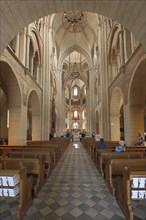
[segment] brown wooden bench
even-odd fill
[[[96,140],[92,137],[88,138],[84,138],[83,142],[82,142],[83,144],[90,156],[94,163],[95,162],[96,162],[97,155],[96,153],[97,145],[99,142],[100,141],[94,141]],[[118,144],[119,146],[119,141],[105,141],[105,142],[107,145],[107,149],[113,148],[111,149],[114,149]]]
[[[53,169],[53,158],[50,152],[38,151],[39,152],[33,151],[29,151],[31,150],[26,151],[22,151],[18,149],[18,150],[13,151],[9,150],[4,153],[3,156],[9,157],[12,158],[39,158],[41,159],[43,164],[44,164],[45,170],[45,174],[47,178],[49,177]]]
[[[19,202],[16,215],[17,216],[17,220],[21,220],[25,214],[27,210],[32,204],[32,179],[31,177],[27,177],[27,173],[25,168],[23,167],[22,169],[18,170],[8,170],[6,169],[0,170],[0,176],[3,176],[16,175],[18,179],[19,185],[19,194],[15,197],[18,198]],[[4,196],[0,196],[5,199],[9,199],[9,197]]]
[[[125,159],[140,158],[145,158],[146,156],[146,152],[138,152],[134,151],[118,152],[102,151],[101,151],[98,158],[98,164],[97,168],[99,172],[100,175],[104,177],[104,173],[103,168],[104,163],[108,160],[106,159]]]
[[[45,177],[44,165],[43,165],[41,160],[37,158],[10,158],[4,157],[6,158],[0,158],[0,162],[2,162],[2,169],[18,170],[22,168],[23,167],[25,167],[28,175],[37,175],[37,180],[35,184],[35,178],[33,178],[34,186],[34,193],[37,194],[39,190],[40,190],[44,183]]]
[[[110,159],[106,161],[105,166],[105,181],[107,186],[113,195],[115,195],[115,189],[116,179],[117,179],[122,176],[124,167],[126,166],[129,170],[137,171],[146,169],[146,159],[140,159],[134,158],[136,159]],[[113,180],[113,175],[114,177],[114,183]]]
[[[146,179],[146,170],[144,169],[140,170],[142,171],[138,171],[128,170],[128,169],[126,166],[123,171],[122,180],[120,182],[120,186],[118,195],[117,202],[120,207],[128,220],[134,220],[134,215],[133,213],[134,207],[132,207],[131,200],[132,200],[131,195],[132,194],[131,192],[132,188],[131,187],[133,178],[136,177],[145,177]],[[139,198],[140,201],[142,198]],[[143,198],[145,200],[146,198]]]
[[[114,152],[112,151],[116,148],[114,147],[115,148],[109,147],[105,149],[100,149],[96,147],[95,146],[96,150],[94,162],[97,168],[98,166],[98,160],[101,152],[103,151],[110,152]],[[134,152],[146,152],[146,147],[142,147],[132,146],[127,146],[126,148],[126,152],[131,152],[129,151]]]
[[[61,156],[62,155],[68,146],[69,144],[69,138],[66,138],[56,137],[50,140],[42,141],[43,140],[33,141],[27,141],[27,145],[30,146],[57,146],[59,148],[60,152]]]
[[[39,152],[43,154],[50,153],[50,154],[53,159],[52,158],[53,163],[52,163],[53,168],[55,167],[60,158],[59,148],[56,146],[39,146],[35,145],[37,146],[30,146],[32,147],[28,146],[6,146],[0,147],[0,151],[1,157],[3,154],[7,154],[7,153],[19,151],[24,152],[30,152],[36,154],[34,153],[39,153]]]

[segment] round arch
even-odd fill
[[[124,132],[121,129],[121,116],[123,119],[123,101],[124,103],[123,98],[123,94],[120,88],[116,87],[113,91],[111,98],[110,105],[110,125],[111,135],[111,139],[112,141],[116,141],[120,140],[121,136],[121,132]],[[122,127],[123,129],[123,124]]]
[[[13,69],[8,63],[4,61],[0,61],[0,68],[1,72],[0,75],[0,79],[1,87],[4,92],[6,96],[5,101],[6,101],[5,116],[5,120],[4,129],[6,133],[5,134],[5,138],[7,138],[10,145],[16,145],[20,144],[20,142],[24,144],[25,142],[25,133],[23,136],[23,132],[25,128],[25,124],[22,123],[23,102],[23,98],[21,88],[17,78]],[[24,126],[21,125],[23,124]]]
[[[146,70],[146,56],[143,56],[139,62],[137,64],[133,72],[133,76],[132,76],[129,88],[128,95],[128,106],[129,118],[129,122],[127,125],[127,129],[128,129],[132,132],[129,134],[129,138],[128,138],[130,143],[135,144],[135,142],[136,136],[138,131],[146,132]]]
[[[1,27],[1,48],[0,52],[2,53],[3,50],[19,31],[21,29],[31,23],[31,22],[47,15],[62,11],[71,10],[81,10],[101,14],[107,17],[110,15],[110,18],[120,23],[129,29],[142,44],[146,48],[145,28],[146,24],[145,11],[145,7],[146,3],[145,0],[142,0],[138,3],[134,1],[130,5],[128,0],[126,1],[117,0],[105,1],[100,0],[90,1],[90,4],[87,4],[86,0],[80,1],[69,0],[63,4],[61,0],[58,0],[57,5],[55,1],[47,0],[49,1],[38,1],[34,0],[26,1],[17,1],[17,4],[15,0],[10,2],[4,0],[1,4],[1,8],[2,12],[1,14],[0,12],[1,18],[0,18],[3,23]],[[7,35],[5,27],[10,28]],[[3,13],[6,9],[8,13]],[[37,13],[39,10],[39,14]],[[9,17],[7,16],[9,13]]]
[[[32,90],[29,94],[27,100],[27,139],[32,140],[41,140],[41,108],[39,98],[36,91]]]

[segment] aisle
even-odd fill
[[[77,142],[70,145],[54,170],[49,180],[46,181],[46,183],[39,194],[37,198],[34,199],[33,206],[28,210],[27,214],[23,220],[45,220],[43,219],[52,220],[91,220],[104,220],[111,219],[116,220],[125,219],[114,198],[107,189],[102,178],[98,174],[97,170],[80,142]]]

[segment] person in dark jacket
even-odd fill
[[[98,144],[97,143],[97,148],[102,149],[103,149],[107,148],[107,144],[105,142],[103,138],[100,138],[100,140]]]

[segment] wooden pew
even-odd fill
[[[86,137],[82,139],[82,143],[84,146],[89,155],[91,155],[91,146],[95,145],[96,144],[95,139],[96,138],[90,137]]]
[[[131,200],[132,200],[131,195],[131,189],[133,177],[145,177],[146,179],[146,170],[144,169],[140,170],[142,171],[138,171],[128,170],[128,169],[126,166],[123,171],[122,179],[119,184],[120,184],[120,189],[118,193],[118,195],[117,202],[120,207],[125,215],[127,219],[128,220],[134,220],[134,216],[133,212],[134,208],[132,207]],[[140,201],[142,198],[139,198]],[[142,199],[146,199],[146,198],[144,198]]]
[[[122,176],[124,167],[126,166],[129,170],[137,171],[146,169],[146,159],[138,159],[134,158],[136,159],[110,159],[106,161],[105,166],[105,182],[107,186],[113,195],[115,195],[115,189],[116,179],[117,179]],[[113,183],[113,176],[115,176],[114,181]]]
[[[98,160],[101,152],[103,151],[110,152],[114,152],[112,151],[116,148],[109,147],[103,150],[96,147],[95,146],[96,149],[95,158],[94,162],[97,168],[98,168]],[[134,152],[146,152],[146,147],[131,146],[126,146],[126,152],[131,152],[129,151]]]
[[[55,144],[53,146],[52,144],[50,145],[45,144],[47,145],[40,144],[42,145],[31,145],[31,147],[29,146],[25,147],[25,149],[30,149],[36,151],[34,150],[39,151],[50,152],[50,153],[53,157],[54,162],[53,163],[54,168],[55,166],[61,157],[61,147]]]
[[[32,205],[32,178],[30,177],[27,178],[27,173],[25,168],[23,167],[22,169],[18,170],[8,170],[6,169],[0,170],[0,177],[3,176],[16,175],[18,179],[19,183],[19,195],[15,197],[18,198],[19,202],[16,215],[17,216],[17,220],[22,220],[22,219],[30,205]],[[0,196],[5,199],[9,199],[9,197],[4,196]]]
[[[54,161],[53,163],[53,158],[50,152],[38,151],[39,152],[33,151],[29,151],[31,150],[25,151],[19,151],[19,149],[14,151],[9,151],[9,150],[4,153],[3,155],[4,157],[17,158],[39,158],[41,159],[43,164],[44,164],[45,170],[45,174],[47,178],[48,178],[51,173],[53,169],[54,164],[53,166]]]
[[[99,153],[98,155],[98,150],[101,150],[97,148],[97,144],[100,142],[96,141],[95,140],[93,137],[87,137],[89,138],[84,138],[82,142],[85,148],[89,154],[94,163],[97,165],[97,160]],[[111,151],[115,149],[115,147],[119,145],[119,141],[105,141],[106,145],[107,143],[107,148],[103,150],[106,150]],[[144,146],[126,146],[126,150],[129,151],[146,151],[146,147]]]
[[[101,151],[99,155],[98,161],[98,165],[97,167],[99,174],[103,177],[104,177],[104,173],[103,168],[104,163],[108,160],[106,159],[125,159],[140,158],[145,158],[146,156],[146,152],[138,152],[134,151],[118,152],[113,152],[107,151],[103,150],[105,151]]]
[[[90,156],[94,163],[95,161],[96,163],[97,154],[96,156],[97,143],[98,145],[99,141],[94,141],[96,140],[92,137],[88,137],[90,138],[84,138],[83,142],[82,142],[83,144]],[[111,149],[113,149],[117,146],[119,145],[119,141],[105,141],[105,142],[107,145],[107,149],[113,148]]]
[[[6,158],[0,158],[0,162],[2,162],[2,169],[7,169],[16,170],[22,169],[20,168],[25,167],[28,175],[37,175],[37,181],[35,185],[34,186],[34,191],[36,195],[44,184],[45,177],[44,172],[44,165],[43,165],[41,160],[37,158],[10,158],[4,157]],[[33,182],[35,182],[35,178],[34,177]]]
[[[42,141],[41,140],[35,141],[27,141],[27,145],[30,146],[53,146],[51,145],[58,147],[60,151],[61,156],[62,155],[68,146],[70,141],[69,142],[69,138],[66,138],[56,137],[50,140]]]
[[[60,155],[58,147],[54,146],[30,146],[32,147],[28,146],[3,146],[5,147],[0,147],[0,151],[1,157],[3,154],[7,154],[7,153],[19,151],[24,152],[30,152],[36,154],[34,153],[39,153],[39,152],[43,154],[50,153],[50,154],[53,159],[52,158],[53,162],[53,166],[52,164],[53,168],[54,168],[60,158]]]
[[[91,152],[92,156],[91,157],[94,163],[97,164],[98,150],[102,150],[98,148],[97,145],[99,142],[98,143],[97,141],[95,145],[91,147]],[[115,149],[115,147],[119,145],[119,141],[105,141],[105,142],[107,146],[107,148],[106,149],[102,149],[104,150],[113,151],[111,150]]]

